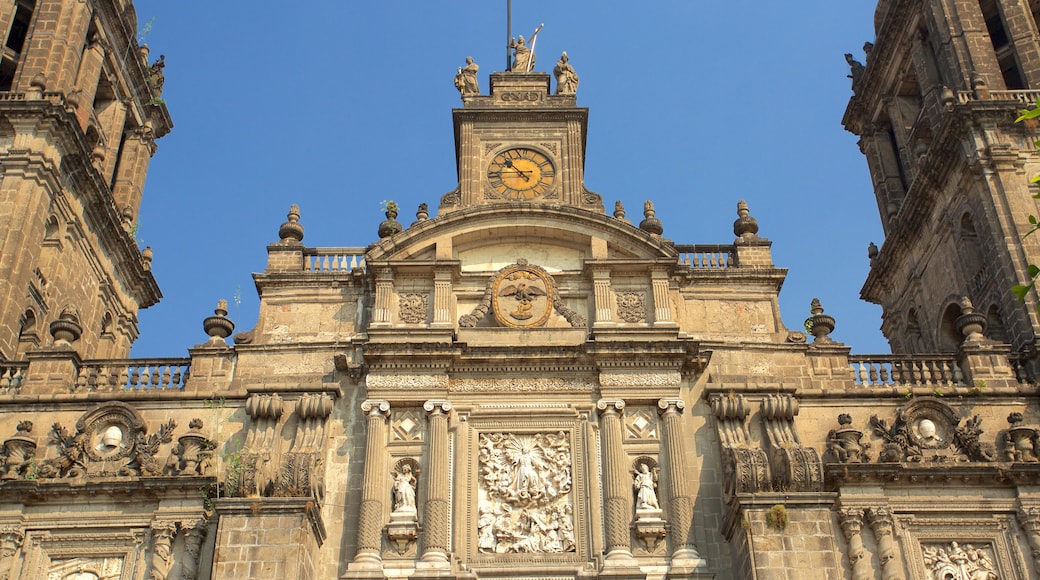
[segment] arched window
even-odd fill
[[[945,310],[941,319],[937,339],[937,344],[939,352],[956,352],[959,348],[963,340],[963,336],[957,328],[956,320],[961,314],[961,306],[955,302],[948,305]]]

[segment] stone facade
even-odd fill
[[[863,296],[883,304],[894,355],[856,355],[829,336],[838,322],[814,299],[804,330],[783,327],[776,300],[787,271],[772,262],[771,245],[745,202],[737,203],[732,242],[679,245],[665,238],[651,201],[632,222],[619,203],[608,216],[601,197],[583,186],[587,110],[577,106],[577,75],[566,58],[556,65],[567,89],[553,91],[548,73],[492,73],[487,95],[460,75],[462,106],[453,112],[460,182],[432,216],[424,204],[408,228],[397,222],[401,209],[389,202],[377,241],[366,248],[304,246],[304,210],[292,205],[255,280],[262,299],[256,327],[237,334],[223,302],[201,323],[208,337],[184,358],[127,360],[135,312],[160,298],[145,254],[134,249],[132,224],[154,140],[172,127],[161,97],[162,67],[119,31],[136,29],[132,5],[116,0],[20,0],[0,12],[8,37],[0,68],[0,196],[0,231],[0,491],[0,578],[720,578],[921,579],[1040,579],[1040,420],[1033,354],[1035,312],[1006,296],[1034,251],[1017,243],[1028,212],[1031,137],[1012,120],[1036,73],[1035,21],[1025,1],[888,2],[878,4],[877,37],[865,66],[853,62],[853,97],[844,122],[862,137],[888,238],[875,257]],[[995,40],[999,24],[1013,33],[1013,60]]]

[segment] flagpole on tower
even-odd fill
[[[507,31],[506,52],[506,66],[505,71],[507,72],[511,70],[511,64],[510,43],[512,38],[511,33],[511,0],[507,0]]]

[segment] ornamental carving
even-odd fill
[[[42,478],[138,476],[161,476],[167,464],[155,457],[161,446],[170,443],[176,424],[172,419],[160,426],[158,433],[149,434],[140,416],[128,405],[121,403],[109,403],[100,406],[89,412],[76,423],[76,432],[70,433],[61,423],[53,423],[48,441],[57,448],[58,457],[39,463],[38,476]]]
[[[632,323],[640,323],[646,321],[645,295],[640,292],[619,292],[616,294],[617,304],[617,310],[619,318],[625,322]]]
[[[850,415],[843,413],[838,416],[839,428],[829,431],[827,442],[827,460],[839,463],[866,463],[870,461],[869,451],[871,443],[861,441],[864,435],[862,431],[851,427],[852,419]]]
[[[530,266],[517,264],[509,267],[499,273],[492,285],[492,309],[497,320],[501,325],[516,328],[527,328],[544,326],[552,311],[553,288],[544,270]]]
[[[1040,458],[1040,430],[1033,426],[1025,426],[1023,414],[1019,412],[1013,412],[1008,417],[1009,428],[1005,432],[1003,438],[1005,460],[1015,462],[1037,462]]]
[[[970,544],[961,545],[955,541],[945,544],[922,544],[922,559],[930,579],[943,580],[1000,580],[1002,576],[998,574],[992,546],[988,544],[983,544],[977,547]]]
[[[493,311],[496,321],[503,326],[522,329],[543,326],[555,310],[574,328],[583,328],[587,326],[587,319],[563,305],[555,281],[543,268],[528,264],[526,259],[521,258],[514,264],[501,269],[489,279],[481,302],[471,312],[459,317],[460,328],[474,328],[483,320],[489,311]]]
[[[402,322],[409,324],[420,324],[425,322],[427,318],[428,304],[428,295],[419,293],[408,293],[400,296],[399,301],[399,317]]]
[[[35,477],[35,457],[37,442],[30,436],[34,424],[30,421],[20,421],[16,428],[17,434],[4,442],[0,455],[0,480],[10,480],[31,477]]]
[[[122,576],[124,561],[122,557],[100,557],[96,558],[81,557],[69,559],[54,561],[47,571],[47,580],[67,580],[71,578],[95,578],[99,580],[119,580]]]
[[[573,510],[570,499],[572,458],[569,434],[560,432],[529,434],[485,433],[479,436],[480,476],[478,530],[478,550],[483,553],[562,553],[575,551]]]
[[[946,405],[933,399],[921,399],[896,412],[896,416],[891,423],[875,415],[871,417],[870,424],[874,434],[884,440],[878,462],[989,462],[996,460],[996,453],[992,444],[981,442],[981,419],[976,415],[962,423],[956,413]]]

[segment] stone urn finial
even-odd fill
[[[154,253],[150,246],[146,246],[141,252],[141,258],[143,269],[146,271],[150,271],[152,262],[153,261]]]
[[[648,199],[644,204],[644,218],[638,227],[654,236],[661,236],[663,233],[663,225],[660,219],[656,218],[656,213],[653,202]]]
[[[49,329],[56,345],[67,346],[79,339],[82,333],[82,328],[79,322],[79,317],[77,309],[73,305],[68,305],[62,310],[57,319],[50,323]]]
[[[203,324],[204,331],[211,337],[207,343],[219,345],[224,344],[224,340],[233,332],[235,325],[227,316],[227,301],[224,299],[220,299],[214,312],[214,315],[204,319]]]
[[[831,316],[824,313],[824,309],[818,298],[813,298],[811,302],[811,316],[807,319],[806,324],[808,330],[814,337],[814,344],[825,344],[834,342],[829,336],[835,326],[835,319]]]
[[[961,315],[955,319],[955,324],[958,329],[965,338],[965,342],[977,342],[984,339],[983,333],[986,327],[986,315],[976,312],[969,297],[965,296],[960,299]]]
[[[279,236],[282,243],[296,244],[302,242],[304,235],[304,229],[302,225],[298,223],[300,218],[299,206],[296,204],[292,204],[287,215],[287,221],[282,224],[279,229]]]
[[[398,215],[398,206],[393,200],[385,203],[385,212],[386,220],[382,221],[379,226],[377,232],[380,239],[389,237],[402,231],[403,227],[396,219]]]
[[[872,263],[876,259],[879,253],[878,246],[874,242],[870,242],[867,251],[868,258]]]
[[[749,215],[749,207],[745,200],[739,200],[737,206],[738,219],[734,221],[733,228],[734,234],[740,238],[752,238],[756,237],[759,230],[757,220]]]
[[[613,215],[614,218],[620,221],[629,222],[626,218],[626,212],[624,207],[621,201],[616,201],[615,204]]]
[[[425,221],[429,219],[429,212],[427,203],[420,203],[417,210],[416,215],[416,221],[418,222]]]

